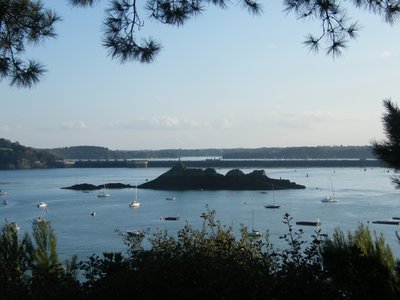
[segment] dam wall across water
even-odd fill
[[[362,168],[379,167],[385,167],[385,165],[379,160],[325,160],[241,160],[228,160],[216,159],[194,160],[152,160],[147,160],[94,160],[76,161],[69,167],[86,168],[150,168],[154,167],[161,168],[169,168],[174,166],[179,162],[188,167],[199,168],[251,168],[255,167],[268,168],[299,168],[322,167],[358,167]]]

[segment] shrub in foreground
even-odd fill
[[[285,250],[277,250],[270,243],[267,231],[262,239],[254,239],[245,226],[241,227],[241,238],[235,238],[231,228],[222,225],[215,219],[215,211],[207,211],[201,229],[195,229],[187,223],[173,238],[164,231],[158,231],[149,238],[150,246],[147,250],[142,247],[143,237],[123,237],[127,247],[127,253],[111,252],[92,256],[78,264],[74,257],[68,262],[60,262],[57,255],[55,235],[49,223],[36,224],[33,228],[33,241],[27,233],[19,240],[15,227],[10,224],[3,226],[0,238],[0,299],[155,299],[162,298],[189,299],[376,299],[399,299],[399,286],[398,265],[382,236],[373,236],[367,227],[361,226],[354,232],[345,236],[338,228],[330,240],[318,230],[311,237],[311,241],[305,241],[302,230],[295,231],[291,223],[292,219],[287,213],[282,221],[288,226],[287,234],[281,237],[289,244]],[[76,280],[77,272],[81,272],[82,281]]]

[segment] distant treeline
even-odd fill
[[[224,153],[223,158],[226,159],[369,159],[376,158],[373,154],[372,147],[368,146],[318,146],[316,147],[296,147],[274,148],[241,149],[232,149]]]
[[[250,149],[246,148],[222,149],[175,149],[153,150],[111,150],[105,147],[87,146],[74,146],[61,148],[49,149],[50,152],[65,159],[147,159],[170,158],[195,157],[220,157],[224,159],[370,159],[375,158],[373,154],[371,146],[326,146],[308,147],[254,148]]]

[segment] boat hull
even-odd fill
[[[170,217],[163,217],[159,218],[162,220],[169,221],[175,221],[180,220],[180,217],[178,216],[174,217],[174,216]]]
[[[280,208],[280,205],[265,205],[264,207],[268,209],[276,209]]]
[[[400,221],[374,221],[371,223],[376,224],[391,225],[400,225]]]
[[[322,224],[318,221],[300,221],[296,222],[296,225],[305,226],[314,226],[318,227]]]

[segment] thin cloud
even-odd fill
[[[388,50],[384,50],[381,54],[381,56],[380,54],[381,59],[389,59],[393,57],[393,53],[392,52]]]
[[[60,128],[67,130],[79,130],[86,129],[88,128],[87,124],[83,121],[80,121],[76,122],[67,122],[59,125]]]
[[[223,129],[233,127],[230,121],[226,119],[209,122],[203,122],[186,118],[180,118],[173,116],[161,116],[163,117],[158,117],[138,118],[128,122],[123,122],[119,121],[111,123],[105,126],[106,129],[117,129],[140,130],[177,130],[200,129]]]
[[[9,126],[7,125],[4,125],[0,126],[0,132],[3,133],[9,132],[11,130]]]
[[[155,102],[161,104],[163,104],[167,102],[167,99],[164,97],[160,97],[156,98]]]
[[[340,117],[329,112],[323,111],[305,111],[301,112],[272,112],[265,114],[256,114],[251,117],[251,121],[248,121],[252,124],[259,124],[259,126],[272,127],[282,127],[296,129],[315,129],[320,127],[324,123],[340,120]]]
[[[289,127],[311,129],[318,128],[320,123],[324,123],[330,121],[334,121],[339,118],[333,116],[333,114],[329,112],[319,111],[304,111],[306,112],[289,113],[285,113],[281,115],[281,124]]]
[[[221,119],[223,120],[218,120],[211,122],[210,128],[211,126],[214,129],[229,129],[233,127],[233,125],[231,121],[227,119]]]

